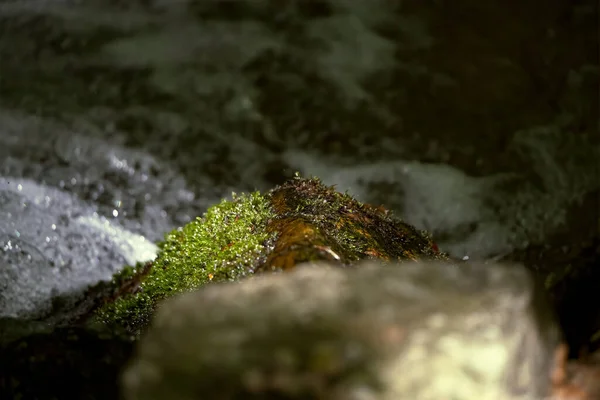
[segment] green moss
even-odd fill
[[[273,215],[268,198],[256,192],[251,194],[236,196],[230,201],[225,200],[209,209],[203,217],[169,233],[159,245],[159,254],[134,294],[129,294],[103,306],[96,314],[95,321],[108,325],[124,327],[130,333],[137,334],[148,322],[158,302],[172,295],[197,288],[209,282],[235,280],[252,273],[267,248],[265,244],[271,236],[265,228],[267,222]],[[133,277],[141,266],[125,268],[121,274],[115,276],[114,282],[117,286],[123,281]]]
[[[209,282],[235,280],[254,273],[288,270],[305,261],[327,260],[340,265],[351,265],[360,259],[373,258],[388,260],[447,259],[446,255],[437,250],[430,237],[392,216],[387,210],[357,201],[347,194],[337,192],[334,187],[325,186],[318,178],[305,179],[298,176],[262,195],[257,192],[234,197],[232,201],[224,201],[208,210],[204,216],[168,234],[163,242],[159,244],[159,254],[154,262],[128,267],[114,277],[108,288],[101,287],[97,291],[102,294],[106,304],[97,311],[93,320],[111,328],[123,328],[130,334],[137,335],[147,326],[158,303],[167,297],[199,287]]]

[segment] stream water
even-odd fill
[[[598,66],[593,45],[594,2],[576,2],[569,6],[525,6],[516,17],[492,1],[488,10],[468,1],[452,7],[443,2],[404,2],[347,0],[274,2],[266,1],[213,2],[191,1],[48,0],[4,1],[0,1],[0,317],[45,317],[58,294],[78,293],[89,285],[107,278],[124,265],[152,258],[163,234],[199,215],[210,205],[233,192],[270,188],[296,172],[316,176],[366,201],[385,205],[408,222],[432,232],[441,249],[458,258],[497,258],[544,242],[548,236],[579,222],[569,220],[567,212],[600,187],[597,100]],[[500,36],[496,33],[510,20],[515,28]]]

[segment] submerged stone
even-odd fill
[[[258,192],[236,196],[210,208],[204,216],[168,234],[159,247],[158,257],[153,262],[126,269],[114,278],[110,285],[100,285],[91,291],[103,294],[105,304],[96,312],[93,322],[125,329],[129,334],[138,335],[147,326],[158,304],[168,297],[200,287],[208,282],[234,281],[258,273],[290,270],[302,262],[325,260],[340,266],[349,266],[363,259],[379,259],[385,261],[406,261],[422,259],[447,259],[446,255],[440,252],[427,234],[395,218],[385,209],[361,203],[347,194],[337,192],[334,187],[325,186],[317,178],[307,179],[297,177],[264,194]]]
[[[555,351],[559,344],[559,333],[541,288],[523,267],[516,265],[415,262],[382,266],[380,262],[366,261],[353,268],[331,268],[335,263],[312,263],[285,274],[255,276],[240,283],[209,285],[199,290],[168,301],[159,309],[151,328],[141,341],[134,360],[123,375],[125,398],[129,400],[146,399],[318,399],[437,400],[442,398],[491,400],[544,398],[550,393]]]

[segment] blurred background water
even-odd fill
[[[297,172],[318,177],[369,202],[385,205],[408,222],[431,232],[441,249],[460,259],[516,259],[542,271],[549,263],[588,263],[598,247],[599,133],[598,106],[597,1],[430,1],[358,0],[236,1],[166,0],[0,0],[0,317],[44,318],[52,309],[52,299],[60,294],[81,292],[86,286],[107,278],[125,264],[152,258],[163,234],[190,221],[231,191],[267,190]],[[597,286],[565,290],[591,294]],[[573,300],[565,293],[570,308],[588,300]]]

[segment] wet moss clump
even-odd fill
[[[117,298],[107,303],[96,312],[93,321],[112,326],[123,327],[131,334],[138,334],[141,328],[147,325],[157,304],[167,297],[199,287],[209,282],[236,280],[253,272],[254,268],[266,251],[268,239],[274,234],[264,230],[268,220],[273,214],[267,198],[257,193],[236,196],[230,201],[225,200],[209,209],[202,218],[198,218],[185,226],[170,232],[160,244],[157,258],[151,263],[126,268],[113,279],[113,285],[119,289]]]
[[[298,176],[265,194],[255,193],[235,197],[230,201],[223,201],[209,209],[204,216],[168,234],[163,242],[159,244],[159,253],[155,261],[126,268],[112,280],[110,295],[104,295],[104,302],[91,321],[113,328],[123,328],[127,333],[136,336],[147,326],[158,303],[167,297],[197,288],[209,282],[233,281],[252,274],[288,270],[303,262],[326,260],[341,266],[350,266],[362,259],[377,259],[385,261],[413,261],[421,259],[447,259],[446,255],[440,252],[427,234],[393,217],[388,210],[360,202],[345,193],[340,193],[332,186],[326,186],[317,178],[305,179]]]
[[[277,233],[277,240],[265,263],[260,266],[257,272],[289,269],[302,262],[324,260],[349,266],[362,259],[377,259],[385,261],[403,261],[425,259],[447,260],[447,255],[439,251],[429,235],[394,217],[390,211],[382,207],[377,207],[358,201],[348,194],[338,192],[334,186],[325,186],[318,178],[304,179],[297,177],[270,191],[269,198],[276,215],[268,224],[267,231]]]

